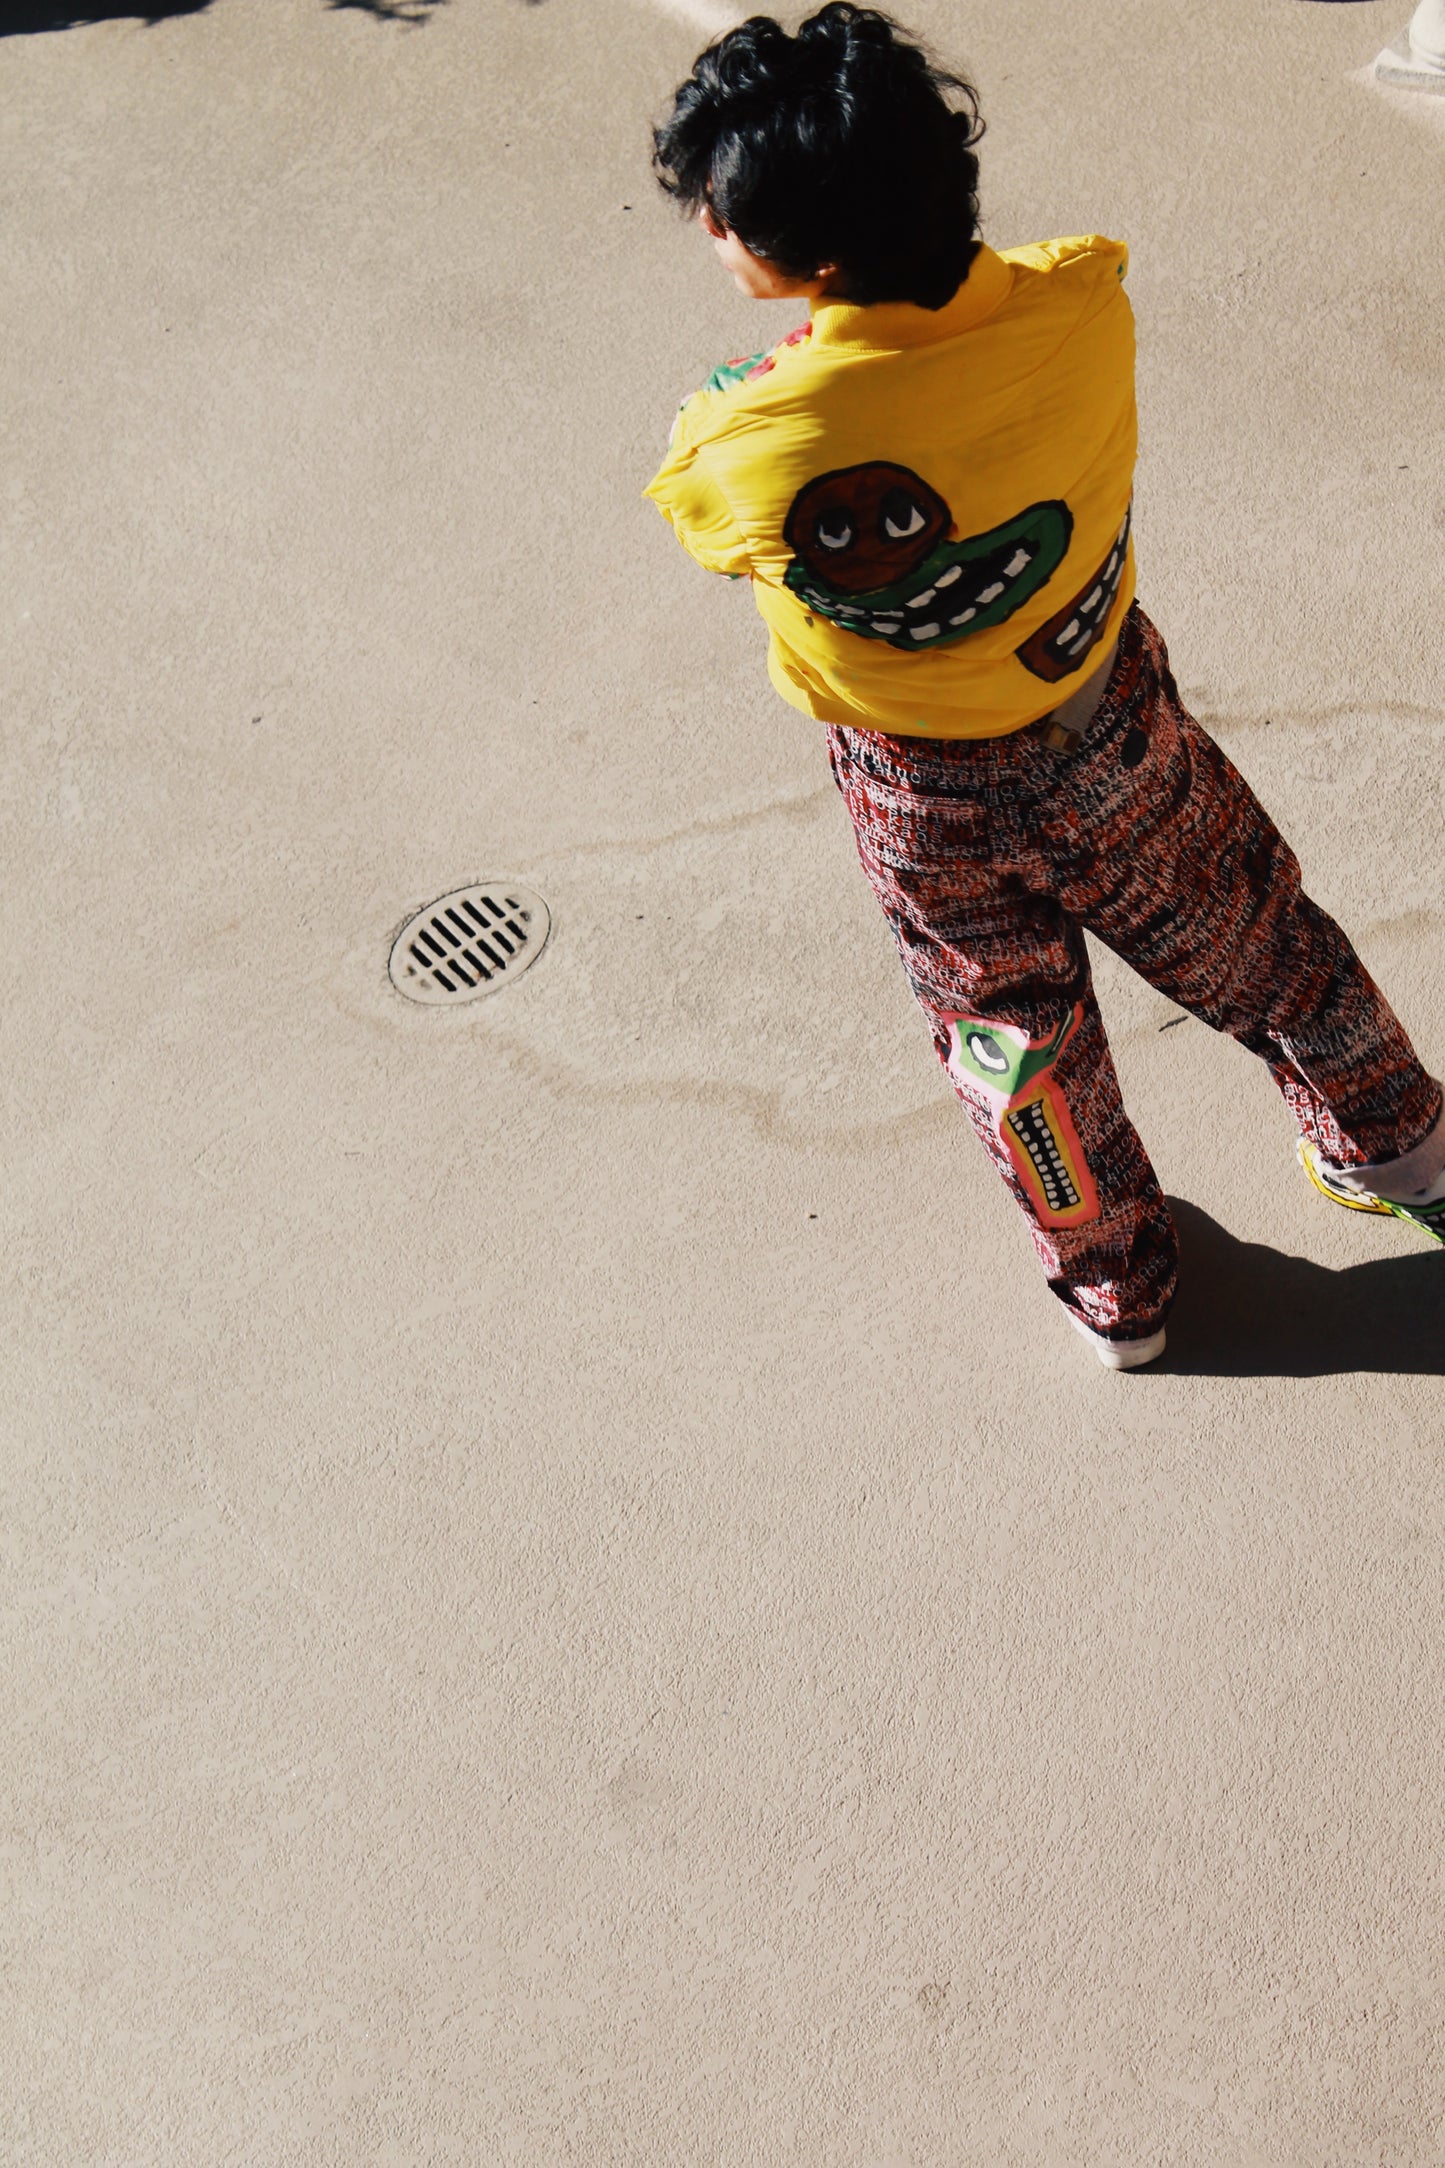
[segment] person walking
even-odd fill
[[[653,139],[658,181],[696,219],[745,295],[807,300],[809,319],[772,349],[726,363],[682,407],[650,494],[699,565],[750,582],[769,634],[768,673],[782,699],[824,725],[831,768],[938,1054],[975,1129],[1022,1211],[1053,1294],[1108,1368],[1135,1368],[1160,1356],[1179,1271],[1176,1233],[1148,1155],[1123,1106],[1083,942],[1087,928],[1171,999],[1264,1058],[1297,1126],[1300,1162],[1318,1189],[1343,1206],[1404,1219],[1445,1243],[1445,1122],[1441,1091],[1339,926],[1304,893],[1297,858],[1233,765],[1182,704],[1162,637],[1137,601],[1132,506],[1136,437],[1133,328],[1123,242],[1087,235],[994,252],[978,234],[978,98],[879,11],[834,1],[790,33],[756,15],[703,52]]]

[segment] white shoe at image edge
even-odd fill
[[[1135,1340],[1113,1341],[1093,1331],[1070,1312],[1065,1312],[1076,1331],[1092,1345],[1101,1364],[1112,1370],[1126,1370],[1143,1366],[1157,1359],[1165,1350],[1166,1333],[1163,1327],[1151,1336]]]

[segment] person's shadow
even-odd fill
[[[1445,1375],[1445,1250],[1400,1253],[1336,1271],[1260,1244],[1240,1241],[1189,1201],[1167,1199],[1181,1240],[1180,1295],[1168,1323],[1168,1347],[1161,1368],[1177,1374],[1228,1376],[1318,1376],[1352,1372]],[[1404,1227],[1379,1220],[1380,1232],[1403,1242],[1417,1240]]]

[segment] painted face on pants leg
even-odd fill
[[[976,1103],[981,1096],[989,1107],[995,1130],[1042,1226],[1070,1226],[1096,1218],[1100,1210],[1097,1190],[1061,1088],[1053,1075],[1056,1062],[1082,1022],[1082,1003],[1076,1004],[1051,1035],[1036,1039],[1012,1024],[960,1014],[947,1020],[950,1034],[949,1072],[957,1088]]]

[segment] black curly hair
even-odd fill
[[[887,15],[833,0],[790,35],[772,18],[755,15],[708,47],[676,94],[671,115],[654,133],[653,167],[663,190],[695,215],[705,207],[752,252],[791,277],[812,278],[826,262],[839,266],[828,293],[857,304],[904,301],[937,310],[957,292],[978,247],[977,144],[983,132],[976,92],[965,79],[936,65]]]

